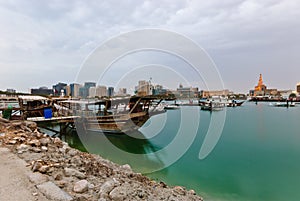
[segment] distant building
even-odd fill
[[[79,97],[79,88],[81,87],[80,84],[75,83],[71,83],[73,84],[70,84],[70,90],[71,96],[76,98]]]
[[[119,90],[117,94],[117,95],[122,96],[126,96],[127,94],[127,89],[125,88],[119,88]]]
[[[84,87],[88,88],[92,87],[96,87],[96,83],[94,82],[85,82],[84,85]]]
[[[163,88],[163,86],[161,85],[156,85],[154,86],[152,91],[153,95],[167,95],[168,94],[168,90]]]
[[[114,87],[108,87],[107,94],[108,97],[110,97],[114,96]]]
[[[96,87],[90,87],[89,90],[89,97],[91,98],[96,96]]]
[[[280,96],[280,92],[276,89],[265,89],[264,94],[266,96]]]
[[[44,95],[48,96],[53,94],[53,89],[49,89],[46,87],[41,87],[37,89],[31,89],[31,94],[36,95]]]
[[[249,90],[249,96],[253,97],[255,92],[254,90]]]
[[[96,83],[94,82],[86,82],[85,81],[84,86],[80,87],[79,90],[79,95],[81,98],[85,98],[89,97],[89,89],[92,87],[96,87]]]
[[[65,96],[71,96],[71,89],[69,85],[65,86]]]
[[[183,87],[182,83],[181,85],[180,83],[179,88],[177,88],[177,92],[176,95],[177,95],[181,98],[198,98],[199,96],[199,92],[198,88],[187,87]]]
[[[296,87],[296,91],[298,94],[299,96],[300,94],[300,82],[298,83],[297,83]]]
[[[95,87],[90,87],[89,90],[89,97],[102,97],[107,95],[107,90],[106,86],[99,86]]]
[[[144,80],[140,80],[139,82],[138,80],[138,86],[136,88],[136,93],[139,97],[140,96],[152,95],[152,87],[150,82]]]
[[[263,84],[262,74],[260,74],[259,81],[258,80],[258,84],[256,87],[255,85],[254,92],[253,96],[264,96],[266,94],[267,86]]]
[[[201,90],[200,95],[201,98],[206,98],[214,96],[227,96],[233,93],[231,92],[227,89],[223,90],[221,90],[207,91]]]
[[[83,86],[79,88],[79,97],[83,98],[87,98],[89,94],[88,95],[89,92],[87,88]]]
[[[66,93],[66,88],[64,88],[68,85],[65,83],[59,83],[55,85],[53,85],[53,92],[54,94],[52,95],[56,96],[60,96],[62,92],[62,90],[65,95]]]
[[[98,86],[96,91],[96,95],[99,97],[103,97],[107,95],[107,87],[105,86]]]
[[[16,93],[16,90],[14,89],[7,89],[6,92],[9,93]]]
[[[284,99],[288,99],[291,94],[295,92],[292,90],[281,90],[277,92],[279,93],[279,95]]]

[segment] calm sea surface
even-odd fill
[[[199,152],[207,133],[212,114],[206,111],[200,111],[200,121],[195,115],[201,109],[197,107],[183,107],[179,110],[173,110],[161,115],[152,117],[135,136],[144,136],[149,139],[137,139],[127,136],[109,135],[105,136],[99,133],[90,133],[84,136],[81,134],[69,136],[66,140],[73,146],[80,149],[99,154],[108,159],[121,164],[129,163],[135,171],[142,172],[153,179],[165,182],[170,185],[181,185],[194,190],[206,200],[221,201],[280,201],[284,200],[295,201],[300,201],[300,106],[293,108],[278,108],[269,106],[267,102],[256,105],[252,103],[245,103],[242,107],[234,108],[227,108],[224,128],[217,144],[211,153],[203,160],[199,160]],[[183,156],[178,160],[174,160],[179,152]],[[179,142],[176,136],[181,135]],[[185,125],[181,129],[182,121]],[[193,132],[198,127],[197,133]],[[183,150],[187,145],[187,151]],[[165,147],[173,147],[168,149]]]

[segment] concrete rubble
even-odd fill
[[[112,200],[117,201],[150,200],[180,200],[201,201],[203,199],[197,195],[194,190],[187,190],[183,187],[178,186],[174,187],[170,187],[163,183],[154,181],[138,173],[134,173],[128,164],[121,166],[104,159],[97,155],[81,152],[70,147],[58,138],[53,138],[43,133],[39,132],[35,123],[26,121],[10,121],[0,118],[0,145],[9,148],[15,154],[26,162],[31,168],[32,173],[28,174],[28,179],[36,186],[37,190],[46,196],[50,200],[70,200],[85,201],[89,200],[102,201],[108,201]]]

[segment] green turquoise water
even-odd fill
[[[142,172],[154,179],[165,182],[170,185],[181,185],[194,190],[206,200],[221,201],[280,201],[284,200],[295,201],[300,201],[300,106],[293,108],[280,108],[272,107],[265,103],[253,104],[255,103],[245,103],[242,107],[234,108],[227,108],[225,125],[220,138],[215,148],[204,160],[200,160],[198,156],[211,119],[211,113],[206,111],[200,111],[199,127],[194,140],[192,131],[195,126],[193,120],[197,119],[192,111],[199,111],[199,107],[184,107],[180,110],[169,111],[165,114],[152,117],[135,136],[144,135],[150,139],[144,140],[137,139],[127,136],[107,135],[105,136],[99,133],[89,133],[84,136],[79,135],[84,145],[89,144],[85,148],[75,135],[66,139],[71,145],[83,150],[87,148],[90,152],[97,153],[108,159],[121,164],[129,163],[135,171]],[[184,139],[177,143],[178,150],[163,150],[175,140],[182,118],[188,118],[191,125],[183,128]],[[166,166],[175,153],[187,144],[188,139],[193,141],[182,157],[170,166],[155,172],[150,171]],[[163,125],[161,130],[155,136],[151,136],[151,131]],[[119,153],[119,149],[124,150],[132,154]],[[190,112],[191,116],[181,114],[185,111]],[[148,153],[157,153],[163,151],[159,154],[146,155]]]

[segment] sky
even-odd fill
[[[296,83],[300,82],[299,54],[300,50],[300,0],[225,0],[204,0],[171,0],[149,1],[131,0],[125,1],[109,0],[105,1],[53,0],[46,1],[34,0],[23,1],[11,0],[0,0],[0,77],[0,90],[11,88],[24,92],[28,92],[30,88],[37,88],[43,86],[50,87],[58,82],[75,83],[81,67],[94,50],[106,41],[121,34],[141,29],[153,28],[166,30],[180,34],[192,40],[205,50],[215,64],[224,83],[224,87],[234,91],[246,93],[257,84],[260,72],[263,74],[264,83],[270,88],[287,89],[295,89]],[[154,75],[153,80],[157,83],[169,81],[171,88],[179,86],[171,74],[166,73],[163,78]],[[168,66],[176,65],[177,58],[170,56],[166,58],[163,54],[159,62]],[[151,74],[147,74],[147,70],[140,70],[146,80]],[[150,59],[148,68],[157,69],[157,66],[152,67]],[[142,58],[137,53],[133,60]],[[197,81],[193,80],[189,84],[198,85]],[[129,65],[124,58],[124,66]],[[168,63],[164,60],[173,60]],[[149,52],[148,57],[153,55]]]

